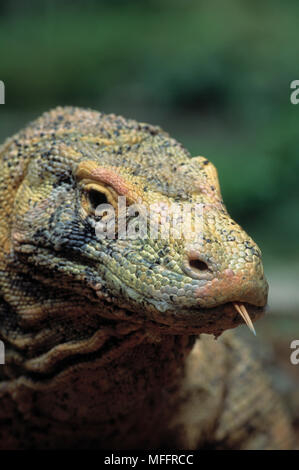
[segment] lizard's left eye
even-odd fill
[[[102,204],[107,204],[108,202],[107,196],[104,193],[94,189],[91,189],[88,193],[88,197],[91,208],[95,211],[98,206]]]
[[[96,209],[103,204],[108,204],[112,206],[117,209],[117,198],[116,201],[112,190],[106,186],[104,186],[97,184],[92,183],[85,186],[82,193],[82,205],[86,212],[90,215],[95,216],[96,214]]]

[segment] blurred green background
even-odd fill
[[[218,169],[224,200],[231,214],[251,234],[263,251],[266,271],[270,284],[270,308],[277,315],[257,325],[262,337],[270,338],[279,359],[293,376],[296,368],[289,365],[289,343],[298,329],[299,297],[298,281],[299,273],[299,183],[299,158],[298,137],[299,107],[290,103],[290,82],[299,78],[298,63],[298,32],[299,2],[295,0],[250,0],[203,1],[181,0],[34,1],[9,0],[0,3],[0,78],[6,84],[6,104],[0,107],[0,141],[12,134],[42,112],[57,105],[76,105],[119,114],[160,125],[185,145],[193,155],[204,155],[214,163]],[[288,389],[288,377],[277,372],[273,375],[283,393]]]

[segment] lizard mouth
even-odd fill
[[[237,327],[243,323],[247,324],[251,331],[255,334],[253,323],[261,317],[266,311],[266,306],[256,306],[252,304],[233,301],[209,308],[194,308],[181,310],[169,311],[161,317],[161,313],[154,314],[154,319],[156,323],[164,326],[163,330],[167,326],[171,333],[178,334],[202,334],[200,333],[212,334],[217,337],[224,331],[228,329],[232,329]]]

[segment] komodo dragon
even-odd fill
[[[240,341],[229,331],[214,341],[225,330],[234,328],[245,320],[249,325],[264,312],[268,288],[263,273],[260,250],[246,233],[229,216],[222,201],[215,167],[203,157],[192,158],[182,146],[158,127],[79,108],[65,107],[47,112],[21,132],[6,141],[0,149],[1,168],[0,183],[0,337],[5,346],[5,365],[0,365],[0,445],[1,449],[48,448],[103,448],[254,449],[287,448],[292,446],[291,432],[284,409],[258,365]],[[128,208],[137,202],[147,208],[154,204],[159,208],[175,203],[186,212],[189,203],[201,206],[202,238],[193,238],[183,224],[182,237],[137,237],[129,239],[117,235],[113,238],[97,236],[96,223],[105,223],[108,212],[98,216],[97,207],[105,202],[116,208],[118,196],[125,197]],[[159,231],[166,221],[157,217]]]

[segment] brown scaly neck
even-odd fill
[[[26,431],[31,441],[35,438],[35,432],[41,440],[38,430],[46,426],[48,430],[45,441],[49,440],[51,446],[58,447],[71,446],[82,447],[86,446],[127,448],[132,447],[148,448],[157,446],[164,438],[169,441],[168,425],[178,408],[179,390],[184,376],[186,359],[195,341],[195,337],[187,336],[165,335],[154,339],[138,331],[131,335],[132,342],[130,347],[130,336],[123,339],[127,343],[127,347],[117,354],[111,348],[110,361],[108,354],[105,364],[98,361],[82,363],[57,379],[55,385],[40,388],[39,384],[30,387],[19,378],[13,385],[15,401],[22,403],[26,402],[26,414],[30,415],[29,427]],[[139,333],[140,342],[136,342]]]
[[[157,445],[168,432],[167,428],[172,416],[176,414],[178,405],[179,391],[185,371],[185,361],[194,343],[195,338],[188,336],[162,336],[160,341],[151,342],[147,340],[129,349],[98,370],[94,370],[92,374],[84,373],[84,379],[81,375],[75,390],[76,396],[81,403],[84,398],[88,401],[89,397],[96,396],[96,408],[92,417],[97,423],[97,432],[103,437],[102,446],[133,447],[149,448]],[[82,418],[90,419],[90,412],[94,407],[94,403],[90,402],[91,407],[85,409],[87,415],[78,417],[78,424],[82,423]],[[76,403],[77,399],[72,401]]]

